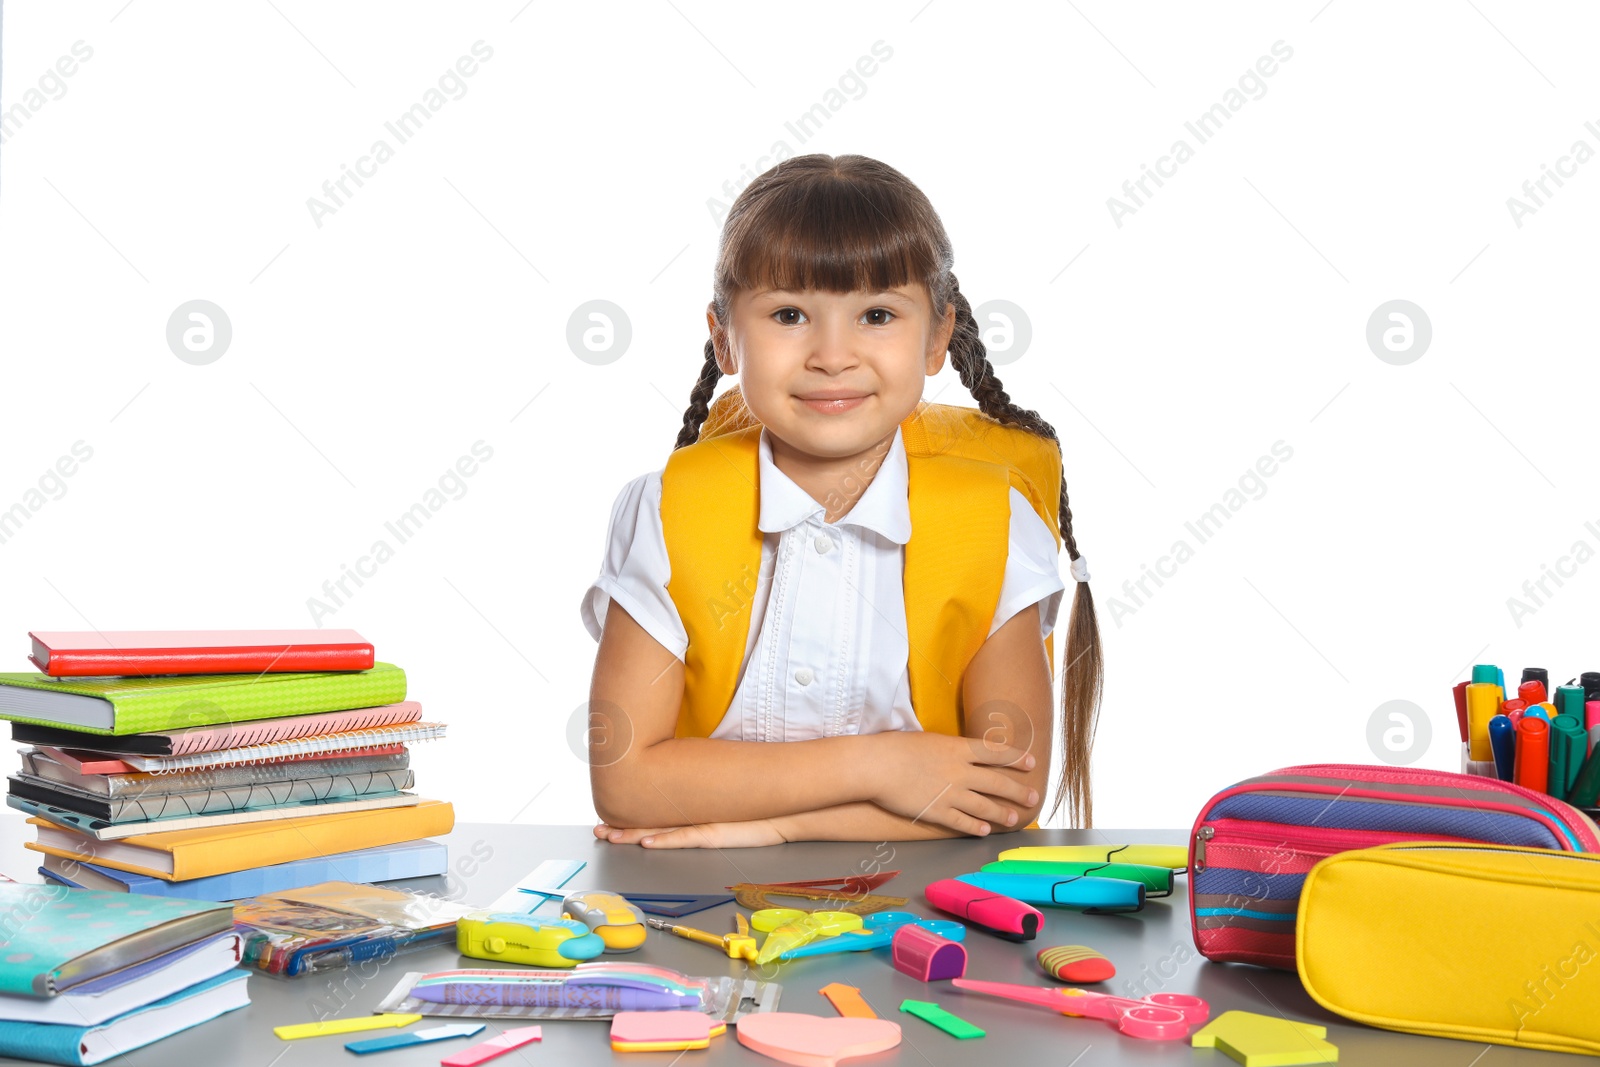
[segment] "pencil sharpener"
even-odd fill
[[[547,967],[574,967],[578,962],[598,957],[605,949],[604,941],[581,923],[568,919],[540,918],[526,914],[477,911],[462,917],[457,924],[457,948],[462,955],[475,958]]]
[[[642,910],[617,893],[591,890],[569,894],[563,900],[564,917],[581,923],[604,942],[606,952],[615,953],[633,952],[642,946],[646,938],[645,916]]]

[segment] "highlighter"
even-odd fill
[[[1515,784],[1544,793],[1548,782],[1550,741],[1550,725],[1547,719],[1534,717],[1531,712],[1518,723],[1514,770]]]
[[[1499,686],[1491,682],[1473,682],[1466,687],[1469,733],[1469,758],[1476,762],[1493,761],[1493,755],[1488,729],[1489,720],[1498,713],[1503,694]],[[1478,668],[1474,668],[1474,673],[1478,673]]]
[[[1145,887],[1143,882],[1085,875],[1063,876],[1044,874],[980,873],[958,874],[960,881],[1031,904],[1071,907],[1093,914],[1139,911],[1145,902]]]
[[[1507,715],[1496,715],[1490,720],[1489,729],[1497,779],[1510,782],[1514,773],[1514,767],[1516,743],[1516,727]]]
[[[1021,941],[1034,939],[1044,922],[1044,914],[1030,905],[998,893],[992,892],[953,878],[947,878],[929,884],[924,891],[926,899],[932,906],[1008,940]]]

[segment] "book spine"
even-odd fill
[[[418,721],[421,717],[421,703],[409,702],[316,715],[273,720],[252,720],[221,727],[175,732],[170,736],[172,756],[286,740],[312,735],[372,728]]]
[[[435,723],[415,723],[410,725],[377,728],[365,731],[322,735],[287,741],[172,757],[125,756],[125,762],[142,771],[165,774],[191,769],[291,760],[325,753],[395,744],[405,744],[435,739],[444,736],[446,725]]]
[[[264,785],[337,775],[352,775],[390,771],[404,771],[409,765],[409,752],[403,751],[386,755],[289,761],[266,764],[245,764],[160,774],[141,772],[130,774],[81,777],[100,777],[106,779],[111,797],[140,797],[179,792],[194,792],[206,789]]]
[[[127,885],[131,892],[178,899],[227,901],[285,891],[332,880],[367,883],[432,876],[447,873],[447,847],[441,842],[421,841],[418,848],[361,850],[324,857],[317,857],[173,883],[96,865],[102,875]]]
[[[404,791],[414,784],[414,772],[404,771],[355,775],[335,775],[278,783],[267,783],[189,792],[119,798],[110,800],[109,822],[124,823],[242,811],[317,800],[330,800]]]
[[[368,671],[352,673],[269,675],[209,685],[166,685],[126,689],[106,695],[114,710],[113,735],[162,731],[240,721],[322,713],[400,703],[405,699],[405,671],[386,663]]]
[[[352,645],[309,647],[297,646],[289,649],[266,647],[245,648],[114,650],[51,650],[48,656],[46,673],[52,677],[169,675],[174,674],[329,672],[369,670],[374,665],[374,651],[371,645]]]

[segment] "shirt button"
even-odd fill
[[[794,676],[797,683],[803,686],[810,685],[814,678],[814,674],[810,668],[801,668],[796,671]]]
[[[833,546],[832,540],[825,534],[817,534],[814,542],[816,550],[820,554],[824,554],[831,550]]]

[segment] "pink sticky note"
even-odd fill
[[[491,1040],[472,1046],[441,1061],[441,1067],[474,1067],[531,1042],[538,1041],[542,1038],[542,1026],[535,1025],[508,1030]]]

